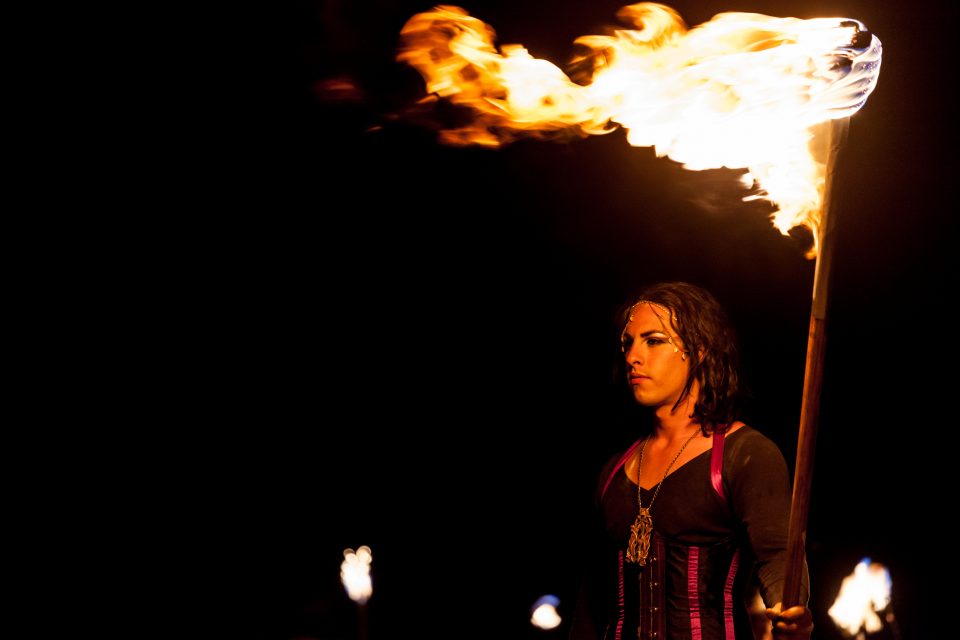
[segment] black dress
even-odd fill
[[[625,562],[627,540],[638,511],[636,484],[626,476],[620,455],[606,464],[598,486],[599,517],[596,550],[592,557],[571,630],[571,640],[721,640],[747,640],[753,637],[745,600],[755,582],[767,607],[781,600],[790,504],[790,485],[784,457],[772,441],[746,425],[728,435],[722,445],[722,470],[717,456],[717,487],[711,480],[711,449],[704,452],[667,475],[650,510],[654,531],[646,567]],[[649,505],[656,487],[641,491],[644,506]]]

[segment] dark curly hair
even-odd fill
[[[709,435],[716,427],[725,428],[739,416],[741,388],[738,370],[739,362],[736,335],[725,311],[713,295],[700,287],[684,282],[666,282],[647,287],[625,304],[618,315],[620,332],[625,328],[630,311],[639,299],[655,302],[669,309],[675,317],[676,329],[690,358],[690,373],[683,391],[674,408],[680,405],[689,395],[693,380],[700,383],[700,392],[692,417],[699,422],[704,433]]]

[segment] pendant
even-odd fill
[[[631,533],[628,544],[627,553],[627,561],[641,566],[645,566],[647,557],[649,552],[652,529],[652,518],[648,508],[640,508],[636,519],[634,523],[631,527]]]

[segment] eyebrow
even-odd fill
[[[661,334],[665,336],[670,336],[662,330],[649,330],[651,331],[642,332],[638,337],[643,338],[648,337],[654,334]],[[628,336],[632,338],[637,337],[630,334],[626,329],[622,332],[624,336]]]

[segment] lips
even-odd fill
[[[647,376],[640,374],[631,374],[629,377],[630,384],[638,384],[645,380],[650,380],[649,376]]]

